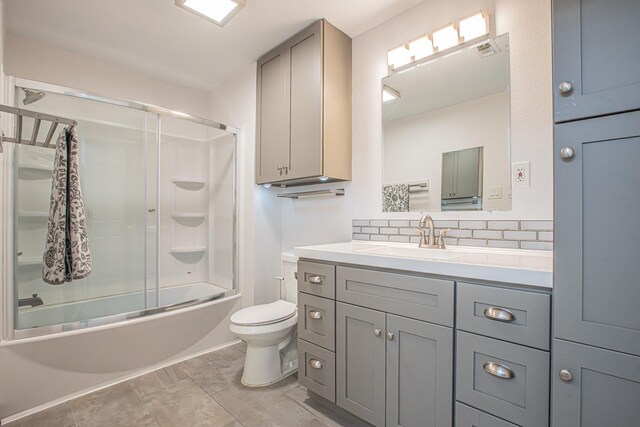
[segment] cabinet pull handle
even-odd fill
[[[386,336],[389,341],[392,341],[394,338],[394,333],[392,332],[388,332],[387,331]]]
[[[320,361],[316,359],[310,359],[308,363],[311,368],[316,369],[322,369],[323,366],[321,361]]]
[[[308,278],[308,282],[312,284],[321,285],[323,284],[322,276],[314,275]]]
[[[565,94],[569,94],[573,91],[573,87],[572,82],[568,81],[564,81],[560,83],[559,88],[560,93]]]
[[[492,320],[504,322],[511,322],[515,321],[516,317],[514,313],[510,310],[493,306],[485,308],[483,312],[484,316]]]
[[[373,331],[374,335],[378,337],[379,336],[380,336],[382,331],[379,329],[374,329]]]
[[[560,150],[560,154],[561,158],[567,160],[573,158],[575,153],[573,148],[571,147],[564,147]]]
[[[512,379],[515,377],[515,373],[508,367],[504,365],[494,362],[487,362],[483,364],[483,368],[487,373],[496,377],[506,379]]]
[[[561,380],[567,382],[571,382],[573,378],[573,377],[570,371],[566,369],[562,369],[559,373],[559,376]]]
[[[318,311],[312,310],[314,311],[309,311],[308,316],[309,318],[314,319],[322,319],[322,313]]]

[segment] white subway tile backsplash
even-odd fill
[[[485,221],[472,221],[464,220],[466,221],[461,220],[460,222],[459,220],[459,228],[464,229],[486,229],[487,227],[487,222]]]
[[[503,232],[504,239],[511,240],[536,240],[537,236],[535,231],[511,231],[507,230]]]
[[[488,229],[503,230],[518,230],[519,228],[519,221],[514,221],[511,220],[507,221],[488,221]]]
[[[501,248],[514,248],[542,250],[553,250],[553,222],[544,220],[490,220],[486,221],[466,220],[436,220],[435,225],[437,229],[452,228],[445,240],[446,245],[477,246],[485,246]],[[419,220],[388,220],[366,219],[354,219],[352,223],[352,239],[357,240],[369,240],[419,243],[419,236],[415,229],[419,224]]]

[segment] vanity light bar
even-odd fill
[[[460,19],[457,23],[451,23],[438,29],[434,30],[430,38],[428,34],[417,38],[409,42],[408,47],[404,44],[388,51],[387,57],[389,70],[393,71],[410,63],[418,61],[435,53],[438,53],[451,48],[461,43],[467,42],[483,36],[489,33],[489,13],[484,11],[479,11]]]

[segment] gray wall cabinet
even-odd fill
[[[477,197],[482,197],[483,147],[477,147],[456,151],[443,153],[442,164],[442,178],[441,199],[451,199]]]
[[[554,346],[555,365],[559,368],[553,377],[553,425],[559,427],[625,427],[640,425],[640,358],[629,355],[555,339]]]
[[[637,306],[640,299],[640,229],[638,225],[640,208],[640,111],[577,122],[557,125],[555,129],[555,262],[554,311],[555,337],[633,354],[640,355],[640,311]],[[566,159],[560,158],[559,154],[565,146],[573,149],[573,157]]]
[[[640,20],[640,2],[636,0],[553,0],[553,59],[554,113],[556,122],[561,122],[640,109],[640,56],[637,51],[640,44],[640,32],[637,27]]]
[[[257,66],[256,174],[256,184],[275,183],[282,185],[299,185],[324,182],[319,180],[322,175],[330,181],[351,180],[351,38],[324,20],[319,20],[259,59]]]

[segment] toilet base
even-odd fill
[[[245,362],[241,383],[248,387],[264,387],[278,382],[289,376],[297,371],[297,346],[294,338],[288,346],[281,350],[278,345],[261,347],[255,346],[247,346]]]

